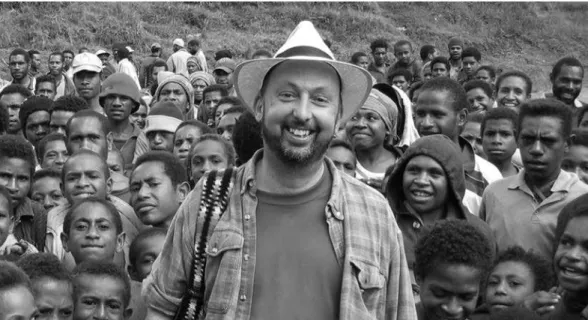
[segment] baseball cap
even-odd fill
[[[184,47],[184,41],[180,38],[178,38],[173,41],[173,45],[177,45],[181,47]]]
[[[84,52],[75,56],[72,63],[73,74],[77,73],[84,70],[98,73],[102,71],[102,62],[97,55],[88,52]]]
[[[96,51],[95,55],[98,56],[102,55],[103,54],[109,55],[111,54],[106,51],[102,49],[98,49],[100,50]]]
[[[229,58],[223,58],[216,62],[213,72],[217,70],[222,70],[228,73],[232,73],[235,70],[236,66],[236,62],[233,60]]]
[[[158,48],[156,49],[160,49],[162,48],[161,44],[157,43],[153,43],[151,46],[151,49]]]

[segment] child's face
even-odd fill
[[[477,122],[470,122],[472,121],[466,123],[460,136],[467,140],[472,146],[475,153],[476,154],[481,157],[486,158],[483,147],[481,135],[480,130],[481,124]]]
[[[62,240],[65,250],[72,254],[77,264],[86,261],[113,261],[115,253],[121,252],[124,241],[124,233],[118,234],[111,214],[107,208],[100,204],[96,203],[85,203],[80,206],[73,212],[70,230],[65,230],[62,234]]]
[[[504,261],[495,267],[489,277],[485,294],[486,300],[491,312],[496,312],[523,302],[526,297],[534,293],[535,285],[535,277],[528,265],[519,261]]]
[[[518,112],[518,109],[520,105],[529,98],[530,98],[527,92],[527,86],[525,80],[517,76],[511,76],[506,78],[501,81],[499,86],[496,90],[496,100],[498,107],[508,107],[513,109]]]
[[[41,167],[45,169],[53,169],[59,172],[63,169],[63,167],[69,156],[65,143],[61,140],[55,140],[47,143],[45,148],[45,152],[42,160]]]
[[[559,283],[566,291],[575,292],[584,292],[588,291],[588,233],[585,231],[588,230],[588,216],[582,216],[571,219],[568,223],[559,241],[554,257],[554,267]]]
[[[75,204],[83,199],[90,197],[97,197],[105,200],[111,184],[111,180],[106,178],[106,172],[107,168],[104,167],[104,162],[96,156],[87,154],[77,156],[73,159],[69,161],[65,167],[63,186],[65,195],[71,204]]]
[[[445,91],[431,90],[424,90],[419,93],[415,107],[414,121],[418,131],[421,136],[425,136],[435,134],[444,134],[452,140],[457,139],[459,127],[463,125],[461,121],[465,121],[465,114],[455,110],[452,104],[452,99],[449,98],[449,92]]]
[[[407,92],[409,86],[409,82],[407,81],[403,75],[397,75],[399,76],[395,76],[392,80],[392,84],[405,92]]]
[[[190,149],[193,144],[202,134],[201,130],[199,128],[192,125],[187,125],[178,129],[175,134],[174,139],[174,146],[173,153],[184,165],[186,164]]]
[[[467,91],[467,99],[471,107],[473,112],[484,111],[490,110],[494,102],[494,100],[485,93],[485,91],[480,88],[475,88]]]
[[[133,262],[134,266],[130,266],[131,271],[130,274],[132,274],[134,280],[142,281],[150,274],[152,267],[153,263],[157,257],[161,253],[164,243],[165,239],[165,235],[155,235],[145,239],[140,243],[138,247],[139,253],[137,257],[136,261]]]
[[[394,54],[397,60],[402,64],[407,64],[410,62],[411,54],[411,47],[407,44],[403,45],[395,48]]]
[[[191,174],[194,181],[197,182],[207,171],[225,169],[229,164],[225,149],[220,142],[211,140],[205,140],[194,146],[193,155],[191,159]]]
[[[327,150],[326,156],[330,158],[338,169],[344,172],[353,177],[355,177],[356,165],[356,158],[353,152],[347,148],[340,146],[332,147]]]
[[[440,77],[449,77],[449,71],[444,63],[436,63],[433,65],[431,65],[432,76],[433,78]]]
[[[12,158],[0,157],[0,185],[1,185],[7,188],[11,196],[12,207],[15,209],[23,202],[30,190],[31,182],[31,164],[24,160],[19,158]]]
[[[10,199],[7,199],[0,194],[0,245],[4,244],[8,236],[8,235],[12,233],[13,224],[14,220],[12,212],[9,212],[9,203]]]
[[[77,286],[75,301],[75,306],[73,320],[92,320],[96,319],[111,320],[123,320],[130,316],[130,311],[124,300],[124,293],[125,287],[122,281],[106,275],[102,276],[83,274],[78,276],[75,281]]]
[[[484,152],[489,160],[494,163],[498,162],[509,161],[516,150],[517,145],[512,121],[507,119],[488,119],[485,124],[484,132],[482,135],[482,144]]]
[[[564,159],[561,166],[563,170],[570,172],[575,172],[578,176],[583,182],[588,184],[588,147],[580,145],[574,145],[569,147],[569,151],[565,153]]]
[[[370,61],[368,56],[361,56],[360,58],[359,56],[357,63],[356,61],[356,65],[362,68],[367,70]]]
[[[582,131],[588,131],[588,112],[584,112],[580,121],[578,129]]]
[[[170,178],[165,172],[165,166],[160,162],[152,161],[143,163],[132,172],[130,180],[130,202],[140,220],[146,225],[150,225],[158,227],[166,227],[171,221],[183,199],[184,194],[178,191],[178,186],[174,187]]]
[[[33,283],[34,290],[36,293],[36,297],[35,301],[39,314],[36,320],[72,320],[73,316],[73,288],[71,284],[66,281],[59,281],[48,278],[41,278]]]
[[[469,56],[462,59],[463,67],[464,72],[469,76],[473,75],[477,69],[479,65],[478,66],[478,62],[473,56]]]
[[[108,152],[107,164],[110,170],[117,173],[124,174],[124,165],[123,160],[119,152],[112,150]]]
[[[6,290],[0,291],[0,320],[31,320],[35,319],[36,313],[36,308],[33,295],[29,289],[23,286],[19,286]]]
[[[430,320],[437,319],[465,319],[474,312],[478,298],[482,276],[482,271],[471,267],[463,265],[445,264],[440,264],[420,282],[421,292],[420,296],[425,314],[425,318]]]
[[[491,77],[489,72],[487,71],[489,70],[481,69],[483,70],[478,70],[476,73],[476,79],[484,81],[490,84],[492,84],[494,83],[494,79]]]
[[[430,157],[421,155],[412,158],[408,162],[403,173],[402,184],[404,192],[404,197],[411,207],[421,215],[429,213],[444,207],[448,193],[448,182],[443,167],[436,161]]]
[[[35,201],[44,207],[47,212],[54,207],[68,203],[62,192],[59,179],[51,177],[44,177],[46,178],[39,179],[34,182],[31,189],[31,200]]]

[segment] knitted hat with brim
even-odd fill
[[[182,74],[176,74],[165,78],[159,83],[154,96],[154,101],[159,101],[160,94],[162,89],[169,83],[175,83],[180,85],[184,90],[188,98],[189,106],[187,110],[181,110],[185,113],[193,108],[194,97],[194,93],[193,88],[190,82],[188,77],[187,77]]]
[[[146,134],[152,131],[162,131],[174,133],[179,125],[183,122],[184,118],[182,112],[177,108],[175,104],[169,101],[156,103],[151,109],[146,119],[145,130]]]
[[[125,96],[129,98],[134,102],[134,106],[132,110],[132,113],[136,112],[140,106],[140,102],[141,94],[136,84],[132,78],[128,75],[124,73],[115,73],[111,75],[103,82],[100,95],[99,96],[99,101],[100,105],[104,107],[104,100],[107,96],[112,95],[118,95]]]

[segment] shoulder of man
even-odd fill
[[[475,154],[475,170],[480,172],[484,178],[489,184],[495,181],[502,179],[503,177],[501,173],[496,166],[481,157]]]

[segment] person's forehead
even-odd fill
[[[79,134],[94,134],[102,136],[104,135],[102,128],[102,124],[100,120],[94,117],[79,117],[71,120],[69,127],[70,135]]]
[[[113,215],[107,207],[103,204],[98,202],[93,201],[91,202],[86,202],[79,205],[72,213],[72,221],[87,220],[95,221],[104,220],[113,223]]]
[[[205,94],[205,97],[211,99],[217,98],[221,98],[221,92],[219,91],[210,91]]]
[[[232,114],[227,114],[222,117],[219,122],[219,127],[225,127],[229,125],[234,125],[241,114],[237,113],[230,113]]]
[[[507,127],[512,130],[514,126],[514,124],[512,120],[504,118],[500,118],[502,119],[490,119],[486,120],[485,125],[485,130],[488,130],[489,127],[496,128]]]
[[[488,97],[488,96],[485,91],[481,88],[479,87],[477,87],[470,90],[466,93],[468,97],[472,97],[481,96]]]
[[[408,160],[407,165],[408,166],[413,166],[429,168],[435,168],[443,170],[443,167],[433,158],[429,156],[425,155],[417,155]]]
[[[62,56],[58,55],[50,55],[49,60],[50,61],[52,61],[61,62],[62,58]]]
[[[385,47],[376,47],[375,49],[374,47],[374,52],[386,52],[387,50],[387,48]]]
[[[155,178],[162,179],[167,177],[169,180],[169,178],[165,172],[165,168],[164,164],[160,161],[148,161],[143,163],[138,166],[133,170],[131,180],[133,181],[138,180],[142,180]]]
[[[175,134],[176,138],[183,138],[193,136],[197,136],[201,134],[201,129],[193,125],[185,125],[177,130]]]
[[[16,54],[18,55],[13,55],[9,57],[9,61],[20,62],[24,62],[26,61],[25,56],[21,54]]]
[[[406,81],[406,79],[404,75],[395,75],[392,80],[393,81]]]
[[[29,164],[26,160],[19,158],[9,158],[0,155],[0,168],[3,170],[8,170],[13,172],[16,171],[16,173],[25,173],[30,174],[31,164]]]
[[[292,84],[310,86],[314,86],[320,88],[334,88],[335,84],[339,90],[340,79],[339,75],[335,69],[328,63],[317,61],[311,61],[287,60],[275,66],[274,70],[269,73],[263,81],[268,83],[268,87],[271,87],[275,85]]]
[[[22,104],[24,102],[25,98],[22,94],[18,93],[8,93],[10,94],[5,94],[0,97],[0,102],[1,102],[7,105],[17,104],[18,105]]]
[[[500,83],[499,88],[504,88],[502,87],[511,88],[520,88],[525,89],[526,87],[526,83],[524,79],[518,76],[512,75],[514,76],[509,76],[503,79]]]
[[[207,140],[200,142],[194,146],[194,156],[205,156],[220,155],[224,156],[225,152],[224,148],[221,142],[212,140]]]
[[[55,86],[53,82],[47,81],[43,81],[45,82],[39,82],[38,84],[38,88],[41,89],[53,88]]]
[[[101,159],[99,155],[85,154],[78,154],[70,157],[66,163],[63,169],[65,174],[72,172],[97,172],[104,173],[105,162]]]
[[[437,62],[433,64],[432,67],[433,68],[444,68],[445,70],[446,66],[445,63],[441,62]]]
[[[71,111],[60,110],[56,110],[51,113],[51,119],[53,123],[54,119],[56,121],[63,121],[67,122],[75,113]]]
[[[555,116],[541,115],[525,115],[521,121],[521,131],[533,129],[543,128],[543,133],[552,135],[561,134],[560,130],[553,131],[548,129],[553,129],[554,126],[556,129],[560,129],[563,125],[563,120]]]
[[[171,82],[162,87],[162,91],[165,90],[174,91],[178,90],[182,91],[184,90],[182,86],[177,83],[173,82]]]
[[[461,59],[465,62],[476,62],[476,59],[472,56],[468,56]]]
[[[49,112],[45,110],[40,110],[30,114],[27,119],[31,123],[35,121],[44,121],[49,120],[50,116]]]
[[[60,140],[53,140],[48,142],[47,143],[45,148],[46,150],[45,154],[46,153],[50,151],[59,151],[66,150],[66,145],[64,141]]]
[[[61,179],[60,179],[56,177],[44,177],[40,179],[35,180],[33,184],[31,190],[31,192],[38,192],[45,191],[60,190],[60,187]]]
[[[581,67],[577,66],[563,65],[558,75],[559,77],[563,76],[570,77],[575,77],[582,78],[583,74],[583,70]]]
[[[396,52],[403,51],[410,51],[410,45],[408,44],[401,44],[403,45],[395,46],[394,48]]]

